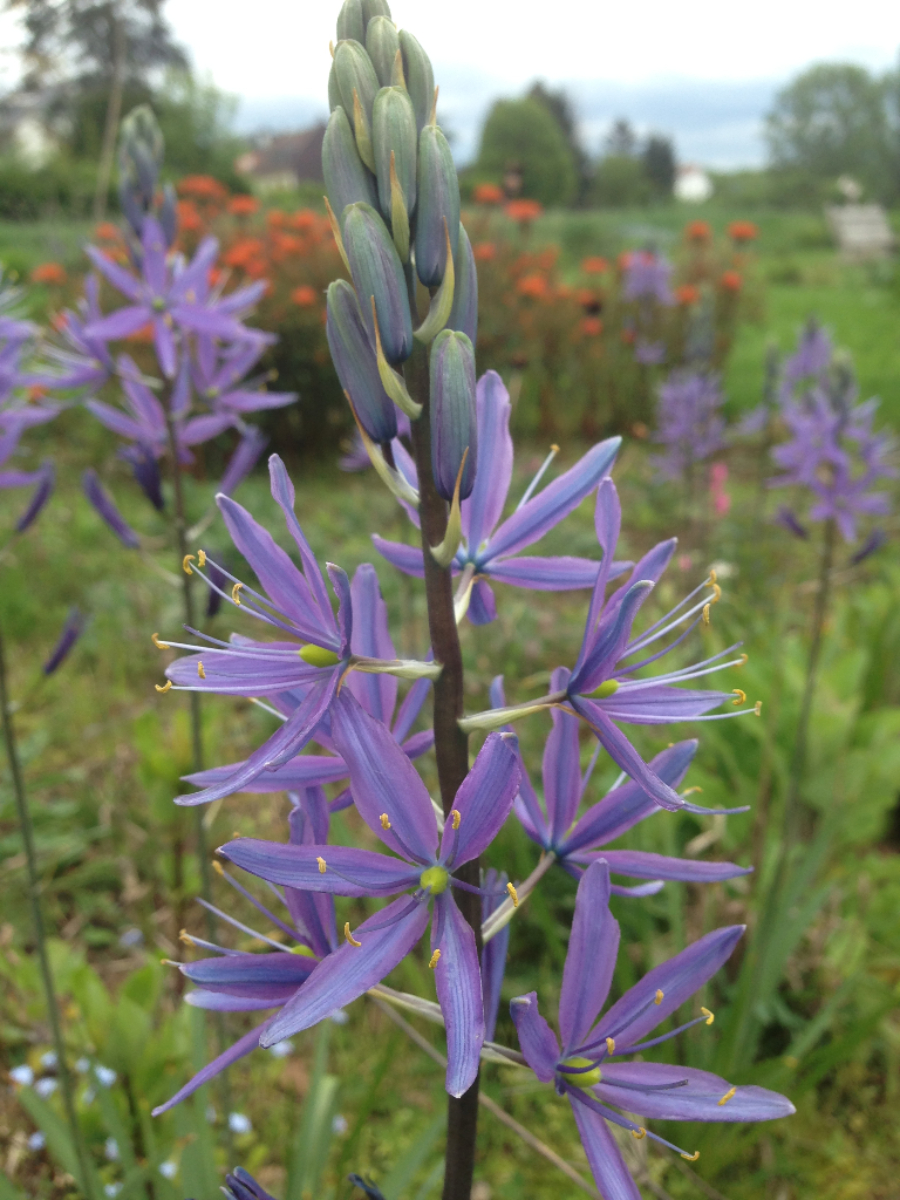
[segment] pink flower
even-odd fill
[[[723,462],[713,463],[710,469],[710,495],[716,517],[724,517],[729,512],[731,505],[731,498],[729,493],[725,490],[728,478],[728,466]]]

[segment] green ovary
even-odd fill
[[[420,877],[420,884],[422,888],[430,890],[432,895],[437,895],[443,893],[446,889],[449,883],[450,876],[448,871],[444,868],[440,866],[434,866],[425,870]]]
[[[338,655],[333,651],[310,643],[306,645],[299,651],[299,655],[304,662],[316,667],[327,667],[336,665],[340,660]]]
[[[595,1067],[591,1070],[575,1074],[564,1073],[564,1077],[567,1083],[582,1089],[587,1089],[601,1082],[601,1071],[599,1067]],[[562,1067],[577,1068],[589,1067],[593,1060],[583,1057],[575,1056],[565,1060],[560,1064]]]
[[[617,680],[610,679],[599,685],[595,690],[588,694],[589,698],[604,699],[610,697],[616,693],[619,688],[619,684]]]

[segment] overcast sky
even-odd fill
[[[894,64],[900,42],[900,3],[894,0],[758,0],[744,5],[715,0],[632,0],[627,3],[592,0],[392,0],[394,20],[413,31],[431,55],[443,93],[442,118],[456,132],[458,157],[471,154],[480,121],[489,102],[498,95],[515,93],[536,77],[568,86],[580,110],[593,149],[604,125],[615,115],[633,116],[639,126],[673,133],[688,153],[726,164],[760,157],[760,118],[777,87],[809,63],[825,59],[851,60],[879,70]],[[242,99],[241,127],[298,125],[325,111],[326,82],[338,0],[168,0],[165,8],[178,39],[188,46],[198,71]]]

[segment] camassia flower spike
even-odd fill
[[[606,1123],[629,1130],[638,1141],[648,1135],[692,1161],[696,1157],[656,1135],[615,1109],[659,1119],[717,1122],[762,1121],[791,1115],[796,1109],[784,1096],[757,1086],[736,1087],[710,1072],[666,1064],[616,1061],[640,1053],[696,1024],[712,1025],[715,1016],[705,1008],[697,1018],[659,1037],[643,1040],[657,1026],[684,1003],[726,962],[745,927],[731,926],[710,933],[651,971],[600,1017],[612,980],[621,932],[609,909],[609,866],[601,859],[588,868],[580,882],[562,984],[559,1012],[560,1041],[539,1012],[536,992],[513,999],[510,1008],[523,1054],[539,1081],[550,1082],[570,1101],[594,1178],[603,1196],[614,1200],[640,1200],[640,1194]]]
[[[388,896],[407,892],[352,931],[348,922],[344,927],[346,942],[315,969],[307,982],[268,1027],[260,1041],[266,1046],[314,1025],[382,980],[417,944],[429,923],[429,902],[433,902],[430,961],[446,1026],[448,1058],[446,1089],[460,1097],[474,1081],[485,1033],[481,978],[474,934],[458,909],[451,888],[471,888],[451,875],[455,868],[478,857],[500,830],[510,810],[520,779],[515,735],[497,733],[489,736],[459,790],[440,838],[434,808],[423,781],[384,725],[372,719],[345,688],[332,708],[331,721],[335,746],[349,767],[352,791],[358,814],[394,855],[340,846],[298,846],[241,838],[221,848],[219,853],[240,867],[275,884],[348,896]]]
[[[176,689],[235,695],[277,697],[296,692],[298,702],[283,725],[230,777],[199,792],[178,798],[179,804],[196,806],[240,790],[263,771],[282,765],[295,756],[310,740],[328,712],[347,673],[353,670],[411,678],[435,677],[441,672],[438,664],[356,657],[351,651],[352,605],[350,582],[343,570],[329,563],[326,571],[339,601],[337,618],[332,610],[323,577],[294,512],[294,490],[281,459],[275,454],[269,459],[272,495],[281,508],[300,555],[302,570],[242,506],[221,494],[216,500],[237,549],[252,566],[263,589],[256,592],[203,553],[185,558],[184,569],[199,574],[213,591],[290,640],[260,642],[235,635],[226,643],[191,630],[206,646],[164,641],[157,644],[198,652],[178,659],[167,668],[166,676]],[[226,592],[205,569],[207,561],[232,585]]]
[[[459,595],[473,624],[484,624],[496,619],[496,609],[491,580],[531,589],[557,591],[593,587],[600,564],[595,560],[572,556],[535,557],[519,555],[520,551],[538,541],[581,503],[612,468],[622,439],[612,438],[593,446],[574,466],[535,495],[535,490],[556,452],[552,451],[511,516],[501,521],[512,477],[513,445],[509,430],[511,408],[508,392],[499,375],[489,370],[478,382],[476,390],[477,432],[480,460],[489,467],[477,473],[470,497],[462,503],[462,529],[464,540],[453,562],[453,573],[461,577]],[[381,554],[398,569],[412,576],[423,577],[422,549],[389,541],[375,535],[372,540]],[[631,565],[624,563],[608,567],[607,579],[616,578]],[[404,472],[416,486],[414,469],[407,463]],[[419,521],[414,510],[405,505],[413,521]]]
[[[409,734],[432,684],[428,678],[417,680],[397,709],[398,680],[390,675],[372,675],[353,671],[345,683],[369,714],[389,727],[394,738],[411,760],[428,751],[434,743],[433,729]],[[375,570],[370,564],[362,564],[355,573],[350,587],[352,608],[355,616],[351,638],[351,650],[355,656],[393,661],[397,655],[389,633],[387,610],[381,595]],[[348,767],[335,749],[324,720],[315,733],[314,740],[330,753],[324,754],[303,753],[291,759],[281,767],[263,771],[241,789],[252,794],[291,791],[311,786],[342,782],[348,775]],[[201,788],[223,783],[242,772],[245,764],[239,762],[216,767],[183,778]],[[275,697],[272,703],[286,721],[302,702],[302,697],[292,692]],[[332,812],[353,802],[345,790],[332,805]]]
[[[249,1012],[282,1008],[309,977],[317,962],[333,952],[338,945],[333,900],[330,896],[285,888],[282,900],[288,911],[284,919],[268,909],[236,880],[222,870],[223,877],[293,944],[286,945],[248,928],[221,909],[211,909],[219,919],[273,947],[264,953],[242,953],[183,933],[182,938],[190,946],[211,951],[216,957],[205,957],[192,962],[175,965],[197,987],[185,997],[187,1003],[199,1008],[229,1012]],[[328,803],[322,788],[310,788],[291,798],[295,803],[289,817],[290,845],[327,843],[329,822]],[[259,1046],[260,1038],[274,1018],[269,1016],[202,1069],[169,1100],[154,1110],[153,1116],[169,1110],[235,1062]]]
[[[573,671],[561,669],[554,675],[559,688],[544,698],[518,706],[487,711],[459,721],[465,731],[497,728],[532,711],[561,705],[587,723],[616,765],[662,807],[673,810],[684,807],[684,799],[645,763],[616,723],[651,725],[687,721],[722,719],[756,711],[752,706],[737,713],[703,715],[727,701],[742,703],[745,698],[743,691],[723,692],[682,688],[674,685],[743,663],[744,655],[728,660],[738,643],[698,663],[658,676],[636,679],[633,673],[662,657],[683,641],[698,623],[709,618],[709,608],[721,592],[712,576],[640,635],[632,636],[632,625],[641,606],[665,570],[677,545],[675,538],[658,544],[636,564],[629,580],[607,599],[605,594],[620,527],[621,513],[615,485],[606,477],[597,492],[596,528],[603,555],[588,613],[582,645]],[[648,650],[654,643],[687,624],[683,631],[665,646],[630,665],[627,660]]]

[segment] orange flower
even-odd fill
[[[629,251],[621,252],[617,259],[617,267],[622,273],[630,267],[633,257],[633,253]]]
[[[287,224],[288,216],[283,210],[276,209],[272,209],[267,212],[266,217],[268,225],[272,228],[280,228]]]
[[[521,278],[517,284],[517,291],[523,296],[534,299],[541,299],[546,297],[549,292],[548,282],[544,275],[537,273],[532,273]]]
[[[621,332],[620,337],[623,344],[630,345],[634,343],[636,339],[636,335],[634,330],[625,328]]]
[[[495,184],[489,183],[483,183],[476,186],[473,193],[473,198],[476,203],[490,205],[498,205],[504,202],[504,194],[502,189]]]
[[[180,195],[192,197],[201,200],[222,203],[228,198],[228,189],[216,179],[207,175],[192,175],[184,178],[177,183],[177,190]]]
[[[239,216],[249,216],[257,212],[259,208],[259,202],[255,197],[248,195],[238,195],[231,198],[228,204],[228,210],[232,215]]]
[[[153,343],[154,331],[152,323],[148,323],[124,339],[131,342],[146,343]]]
[[[327,219],[321,217],[311,209],[301,209],[292,214],[290,218],[290,222],[294,228],[302,230],[312,230],[323,224],[328,225]]]
[[[728,270],[723,273],[720,282],[721,286],[724,290],[736,293],[742,288],[742,279],[739,273],[733,270]]]
[[[47,396],[49,390],[45,387],[40,385],[31,385],[27,391],[28,403],[38,403]]]
[[[300,307],[308,308],[316,306],[318,297],[315,289],[308,285],[302,285],[293,290],[290,295],[293,302]]]
[[[56,262],[48,262],[36,266],[31,273],[32,282],[54,285],[60,285],[66,282],[67,274],[63,266]]]
[[[701,220],[694,220],[686,225],[684,233],[687,241],[699,244],[708,244],[712,239],[712,230],[708,222]]]
[[[581,264],[581,270],[588,274],[601,274],[607,271],[609,264],[605,258],[598,256],[591,256],[584,259]]]
[[[539,202],[527,199],[519,199],[508,202],[505,210],[508,217],[521,224],[527,224],[539,217],[543,212],[543,207]]]
[[[110,222],[102,222],[96,227],[95,234],[98,240],[118,241],[121,236],[119,228],[114,224]]]
[[[699,301],[700,295],[699,291],[693,284],[683,284],[675,289],[675,297],[676,301],[679,305],[688,306],[695,304]]]
[[[603,328],[603,322],[599,317],[593,316],[585,316],[580,323],[580,331],[584,336],[593,337],[599,336],[602,332]]]
[[[755,240],[759,235],[759,229],[753,222],[747,221],[735,221],[728,225],[728,234],[735,242],[745,242]]]
[[[265,250],[263,244],[259,239],[245,237],[237,239],[223,256],[223,261],[226,265],[247,270],[249,263]]]
[[[177,203],[178,225],[181,230],[187,232],[194,232],[202,229],[204,221],[192,200],[182,200]]]
[[[482,242],[474,244],[473,251],[473,255],[476,261],[481,261],[486,262],[493,261],[497,255],[497,249],[494,243],[486,242]]]

